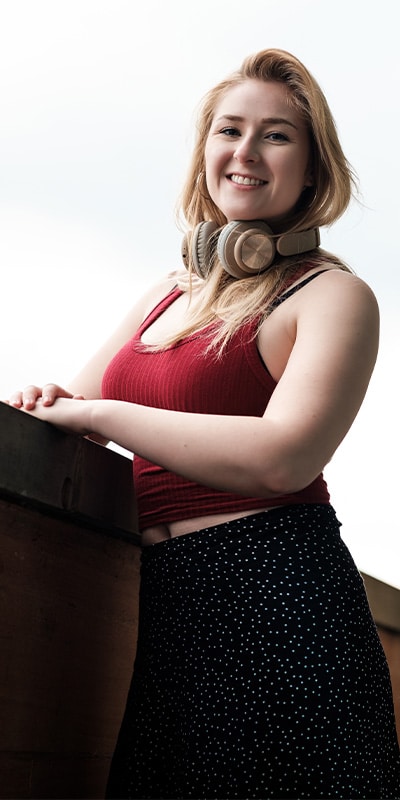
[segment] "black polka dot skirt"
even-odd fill
[[[400,763],[388,667],[366,599],[363,581],[339,533],[340,524],[330,505],[298,505],[260,513],[143,548],[138,645],[134,674],[108,783],[107,798],[241,798],[363,798],[400,798]]]

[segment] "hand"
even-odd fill
[[[91,410],[92,402],[83,400],[71,395],[68,397],[58,397],[45,405],[40,397],[36,397],[34,407],[30,409],[23,405],[21,406],[21,410],[39,419],[50,423],[65,432],[86,436],[92,432],[90,428]]]
[[[45,385],[41,388],[34,385],[27,386],[24,390],[13,393],[6,403],[15,407],[30,411],[34,409],[40,398],[42,406],[52,406],[57,398],[79,399],[84,400],[83,395],[74,395],[56,384],[50,383]]]

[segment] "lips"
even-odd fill
[[[232,174],[228,176],[231,181],[239,185],[254,186],[260,186],[266,184],[267,182],[263,180],[248,176],[244,176],[236,174]]]

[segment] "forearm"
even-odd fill
[[[101,440],[113,441],[125,449],[188,479],[224,491],[230,491],[249,496],[274,497],[299,491],[314,480],[329,459],[335,447],[329,421],[315,429],[312,413],[308,423],[299,426],[282,413],[262,417],[203,414],[153,408],[116,400],[84,400],[59,397],[49,407],[38,401],[29,413],[65,431]]]
[[[122,401],[90,401],[90,427],[96,434],[113,441],[124,448],[190,480],[208,485],[220,490],[237,492],[242,494],[270,497],[303,487],[290,484],[291,477],[286,469],[289,459],[285,458],[285,444],[275,426],[264,419],[256,417],[240,417],[194,414],[151,408],[123,402]]]

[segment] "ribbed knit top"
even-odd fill
[[[255,335],[256,323],[244,325],[230,340],[221,357],[213,352],[205,353],[211,332],[210,327],[188,337],[171,347],[158,351],[147,349],[141,342],[142,333],[183,293],[175,288],[157,305],[140,326],[136,333],[115,356],[105,371],[102,384],[102,396],[154,407],[195,413],[262,417],[276,384],[263,363],[258,351]],[[329,494],[322,474],[303,490],[295,493],[273,498],[243,496],[235,493],[221,491],[193,482],[135,455],[133,460],[134,482],[138,506],[139,524],[141,530],[147,527],[203,515],[246,510],[299,503],[329,503]]]

